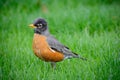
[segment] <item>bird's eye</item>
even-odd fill
[[[38,24],[38,28],[41,28],[42,26],[42,24]]]

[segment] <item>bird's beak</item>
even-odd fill
[[[33,25],[35,24],[32,24],[28,25],[32,28],[36,28],[37,27]]]

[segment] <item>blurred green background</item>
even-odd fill
[[[120,80],[120,0],[0,0],[0,56],[0,80]],[[38,59],[34,54],[32,50],[33,29],[29,28],[28,25],[32,23],[35,19],[40,17],[45,19],[48,23],[49,28],[51,33],[61,42],[69,47],[73,51],[87,58],[89,61],[84,61],[77,59],[72,59],[59,62],[57,64],[56,70],[52,69],[49,63],[44,62]]]

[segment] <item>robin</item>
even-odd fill
[[[30,27],[34,28],[34,29],[33,45],[32,46],[34,54],[39,58],[42,60],[47,62],[51,62],[51,65],[54,69],[56,65],[56,61],[57,62],[67,59],[74,58],[79,58],[83,60],[87,60],[84,58],[83,58],[79,55],[71,51],[69,48],[62,44],[52,36],[49,32],[48,25],[47,27],[47,22],[43,19],[40,18],[36,20],[35,21],[34,23],[29,25]]]

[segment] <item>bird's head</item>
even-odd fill
[[[33,24],[28,25],[33,28],[34,28],[34,32],[40,34],[44,33],[47,29],[48,27],[47,28],[47,23],[44,19],[40,18],[36,19],[33,23]]]

